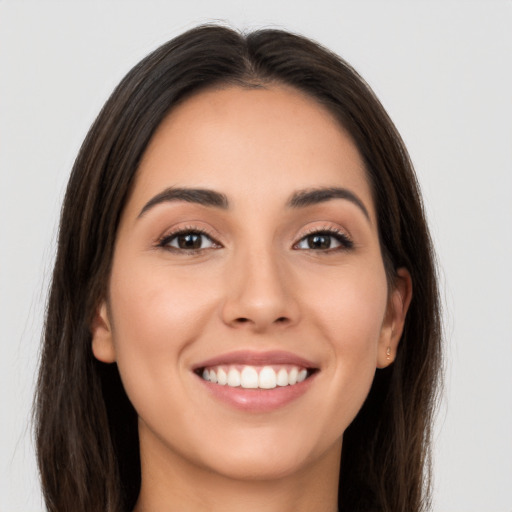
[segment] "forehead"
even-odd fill
[[[270,200],[270,196],[284,200],[295,189],[339,186],[353,190],[366,204],[369,211],[373,215],[372,199],[362,159],[350,136],[328,110],[314,99],[291,87],[272,85],[260,88],[227,87],[200,92],[177,106],[160,125],[147,148],[139,168],[134,194],[141,201],[168,187],[190,186],[218,189],[232,199],[234,203],[259,197],[263,201]]]

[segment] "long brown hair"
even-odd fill
[[[406,148],[388,115],[362,78],[342,59],[309,39],[278,30],[262,30],[244,35],[221,26],[204,26],[191,30],[163,45],[135,66],[114,91],[88,133],[73,167],[62,209],[56,261],[49,297],[35,407],[37,454],[44,495],[49,512],[127,511],[133,509],[140,487],[140,468],[136,414],[122,387],[116,365],[106,365],[97,361],[92,355],[90,325],[97,306],[106,293],[118,223],[143,153],[156,129],[175,104],[205,88],[228,84],[259,88],[272,83],[286,84],[301,90],[329,109],[351,136],[363,158],[375,201],[381,247],[389,283],[393,281],[396,269],[405,266],[411,274],[414,292],[395,363],[386,369],[377,371],[372,388],[359,414],[344,434],[339,491],[340,511],[418,512],[429,508],[431,426],[441,363],[439,301],[433,251],[416,178]]]

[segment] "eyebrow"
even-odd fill
[[[292,208],[302,208],[318,204],[329,201],[333,199],[342,199],[347,200],[353,203],[362,211],[366,218],[370,221],[370,217],[367,209],[361,199],[355,194],[349,190],[344,188],[330,187],[325,187],[298,191],[292,195],[287,205]]]
[[[227,197],[223,194],[212,190],[197,188],[178,188],[170,187],[161,192],[148,201],[139,213],[138,218],[142,217],[146,212],[157,205],[168,202],[181,201],[198,204],[204,206],[224,209],[228,209],[228,202]]]
[[[161,192],[148,201],[140,211],[138,218],[142,217],[146,212],[157,205],[168,202],[181,201],[198,204],[204,206],[218,208],[225,210],[229,208],[229,203],[225,194],[213,190],[197,188],[180,188],[170,187]],[[333,199],[342,199],[350,201],[360,209],[368,220],[371,220],[368,211],[364,204],[354,193],[347,189],[335,187],[325,187],[312,189],[302,190],[295,192],[287,202],[287,207],[292,208],[303,208],[329,201]]]

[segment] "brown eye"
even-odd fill
[[[304,237],[295,245],[294,249],[308,250],[327,251],[337,249],[349,249],[353,247],[353,243],[344,233],[327,231],[322,231],[320,232],[312,233]]]
[[[204,235],[193,233],[189,233],[187,234],[183,234],[176,236],[177,246],[181,249],[197,249],[201,248],[202,244],[202,240]]]
[[[331,246],[331,236],[325,235],[314,234],[306,237],[306,243],[309,249],[329,249]]]
[[[193,231],[189,230],[172,234],[164,238],[159,244],[162,247],[170,248],[174,250],[195,251],[217,247],[220,246],[215,242],[206,234],[199,231]]]

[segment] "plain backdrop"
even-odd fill
[[[512,2],[504,0],[466,1],[262,1],[86,1],[0,1],[0,512],[38,512],[44,510],[40,495],[31,436],[30,411],[47,287],[54,255],[58,213],[69,171],[85,133],[114,86],[136,62],[164,41],[200,23],[219,19],[241,30],[274,25],[307,35],[326,45],[351,62],[375,90],[405,139],[418,173],[440,262],[444,307],[446,362],[445,392],[436,424],[435,449],[435,512],[512,512],[512,36]]]

